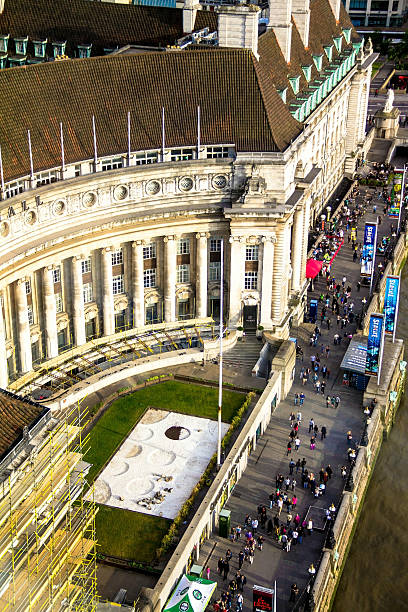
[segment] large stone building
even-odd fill
[[[309,228],[344,175],[352,176],[364,139],[371,64],[375,58],[369,44],[364,49],[340,0],[278,0],[271,7],[268,28],[258,31],[259,8],[249,4],[218,9],[218,47],[193,45],[149,53],[139,48],[106,57],[42,63],[0,71],[1,218],[0,225],[0,387],[7,387],[12,381],[72,346],[87,349],[90,340],[99,335],[113,340],[124,329],[142,330],[160,322],[176,325],[219,316],[221,289],[224,293],[225,315],[229,327],[260,325],[282,338],[288,336],[291,323],[303,316],[306,286],[305,269]],[[10,44],[24,38],[35,50],[38,40],[57,41],[58,31],[52,26],[48,0],[35,2],[37,17],[31,26],[23,11],[35,5],[29,0],[6,0],[0,24]],[[93,10],[94,26],[87,34],[102,45],[100,16],[111,12],[108,48],[115,44],[114,20],[125,11],[138,11],[138,29],[133,42],[147,44],[140,11],[146,10],[146,27],[153,45],[165,30],[162,9],[102,4],[74,0],[68,13]],[[214,23],[214,16],[188,0],[183,12],[172,8],[174,37]],[[222,243],[225,256],[225,282],[220,288]],[[75,35],[75,47],[85,46],[85,33]],[[58,18],[63,20],[65,0],[58,3]]]

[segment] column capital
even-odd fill
[[[210,237],[210,233],[208,232],[197,232],[196,234],[196,238],[197,240],[202,239],[208,239]]]
[[[275,233],[270,233],[272,234],[269,234],[262,236],[262,243],[266,243],[270,242],[270,243],[274,244],[277,242],[277,238]]]
[[[24,285],[27,281],[27,277],[23,277],[23,278],[17,280],[17,286],[19,286]]]
[[[82,254],[78,254],[80,255],[74,255],[72,258],[72,260],[73,262],[82,261],[87,258]]]
[[[172,241],[176,241],[178,239],[178,235],[174,235],[176,234],[172,235],[164,236],[163,241],[166,243]]]
[[[235,242],[243,243],[245,238],[244,236],[240,236],[234,235],[229,237],[229,241],[231,244]]]
[[[134,249],[140,246],[146,245],[146,241],[142,239],[139,239],[132,242],[132,248],[134,248]]]
[[[113,251],[113,247],[112,246],[109,246],[102,248],[102,254],[112,253],[111,252]]]

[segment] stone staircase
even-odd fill
[[[252,368],[253,368],[258,360],[260,351],[263,347],[263,343],[257,339],[255,332],[247,331],[241,341],[238,340],[234,347],[223,354],[223,362],[225,366],[235,369],[239,369],[241,373],[251,377]]]

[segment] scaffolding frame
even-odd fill
[[[71,610],[96,611],[96,560],[95,521],[96,509],[93,499],[93,490],[86,492],[91,501],[83,500],[87,485],[85,477],[89,467],[82,458],[89,444],[89,435],[83,436],[83,429],[86,424],[86,414],[78,402],[62,419],[51,418],[8,468],[8,477],[1,471],[0,490],[0,610],[14,612],[59,610],[64,605]]]

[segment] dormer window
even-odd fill
[[[342,44],[342,37],[341,36],[337,37],[333,37],[334,43],[339,54],[341,52]]]
[[[15,46],[15,50],[17,55],[26,55],[27,51],[28,36],[24,38],[14,38]]]
[[[35,40],[33,41],[34,51],[34,56],[41,59],[45,58],[47,39],[43,39],[45,40]]]
[[[77,46],[78,50],[78,57],[81,58],[88,58],[91,56],[91,52],[92,44],[82,44],[84,45],[79,45]]]
[[[307,81],[308,82],[310,82],[312,73],[312,66],[310,65],[306,66],[302,66],[302,70]]]
[[[0,52],[6,53],[8,49],[9,37],[9,35],[0,35]]]
[[[53,49],[54,59],[58,56],[60,56],[65,55],[66,43],[66,41],[62,41],[58,42],[54,42],[52,43]]]
[[[2,69],[6,68],[7,64],[8,53],[4,54],[0,54],[0,69]]]
[[[343,28],[342,31],[343,34],[347,44],[349,44],[351,41],[351,32],[352,32],[351,28]]]
[[[299,92],[300,78],[300,76],[297,76],[293,77],[289,77],[289,81],[296,96]]]
[[[322,70],[322,65],[323,55],[321,54],[319,55],[313,55],[313,60],[315,64],[316,68],[319,72]]]
[[[329,46],[324,46],[324,50],[329,61],[330,63],[332,60],[333,45],[327,45]]]
[[[286,104],[287,100],[287,88],[283,88],[278,90],[278,94],[279,94],[283,102]]]
[[[362,41],[358,41],[360,42],[353,42],[353,47],[356,53],[357,55],[359,51],[362,44]]]

